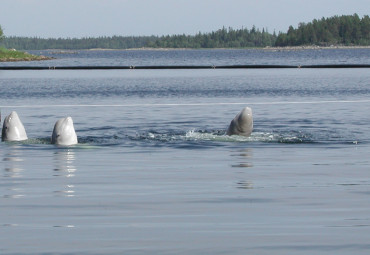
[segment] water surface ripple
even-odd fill
[[[0,142],[0,254],[295,254],[368,254],[370,247],[369,189],[370,117],[370,74],[367,69],[350,69],[257,69],[155,70],[0,70],[0,104],[2,119],[12,111],[16,110],[26,128],[29,139],[23,142]],[[332,49],[315,51],[199,50],[157,51],[81,51],[71,54],[58,54],[52,51],[42,52],[59,58],[48,62],[33,62],[26,65],[150,65],[303,64],[370,64],[369,49],[353,50]],[[58,118],[72,116],[79,141],[78,145],[67,147],[51,145],[50,139],[54,124]],[[251,106],[254,117],[254,131],[250,137],[226,136],[225,132],[231,120],[244,106]],[[1,63],[0,65],[25,65],[25,63]]]

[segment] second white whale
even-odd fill
[[[51,142],[53,144],[67,146],[77,144],[78,142],[77,136],[74,128],[73,121],[71,117],[68,117],[60,119],[55,123],[52,135]]]

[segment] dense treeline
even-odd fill
[[[178,35],[161,37],[154,41],[149,42],[147,46],[149,47],[162,48],[232,48],[255,47],[260,47],[273,46],[276,39],[276,35],[268,33],[264,28],[262,31],[253,27],[250,31],[246,28],[234,30],[232,27],[228,29],[224,28],[218,30],[214,32],[204,34],[200,33],[194,36]]]
[[[117,36],[109,37],[87,38],[75,39],[77,38],[69,38],[65,39],[61,38],[56,39],[52,38],[46,39],[41,38],[17,37],[6,37],[2,43],[6,48],[13,48],[21,50],[65,49],[90,49],[94,48],[115,49],[144,48],[142,47],[161,48],[224,48],[247,47],[258,47],[273,46],[276,39],[275,32],[273,35],[264,30],[260,31],[254,27],[250,30],[245,28],[236,30],[223,28],[211,33],[199,33],[193,36],[189,35],[155,36],[143,36],[129,37]]]
[[[152,48],[238,48],[255,47],[278,46],[317,45],[323,46],[332,45],[370,45],[370,19],[367,14],[361,19],[357,14],[344,16],[336,16],[329,18],[324,18],[307,23],[300,23],[297,29],[290,26],[287,33],[272,34],[263,28],[261,31],[253,26],[250,30],[246,28],[239,29],[227,28],[223,28],[210,33],[199,33],[195,35],[188,35],[146,36],[121,36],[90,38],[51,38],[47,39],[34,37],[35,38],[23,37],[4,37],[1,43],[5,48],[13,48],[21,50],[65,49],[73,50],[98,48],[109,49]],[[0,26],[0,40],[2,36],[2,31]]]
[[[155,41],[158,37],[150,36],[126,37],[116,36],[111,37],[85,38],[57,38],[59,39],[51,38],[47,39],[34,37],[35,38],[25,37],[7,37],[3,40],[2,44],[7,48],[14,48],[20,50],[33,50],[56,49],[68,49],[72,50],[85,49],[99,48],[108,49],[121,49],[138,48],[145,47],[151,41]]]
[[[280,33],[277,38],[275,44],[277,46],[286,46],[309,45],[319,45],[323,46],[334,45],[370,45],[370,19],[368,15],[365,15],[362,19],[356,14],[352,15],[336,16],[319,20],[314,19],[313,21],[306,24],[301,22],[296,30],[291,25],[286,33]]]

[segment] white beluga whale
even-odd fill
[[[78,142],[76,133],[74,128],[73,121],[71,117],[68,117],[60,119],[55,123],[52,135],[51,142],[52,144],[61,145],[67,146],[77,144]]]
[[[253,120],[252,109],[248,107],[245,107],[239,112],[231,122],[229,126],[227,131],[227,135],[239,135],[248,137],[252,133],[253,127]]]
[[[12,111],[9,115],[5,117],[2,130],[2,141],[23,141],[28,139],[25,129],[18,115],[15,111]]]

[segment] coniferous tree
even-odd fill
[[[332,45],[370,45],[370,20],[368,15],[365,15],[362,19],[356,14],[352,15],[336,16],[329,18],[318,20],[314,19],[313,21],[306,24],[301,22],[296,30],[291,25],[286,33],[280,33],[276,39],[275,46],[286,46],[309,45],[321,45],[325,46]]]
[[[24,50],[60,49],[68,49],[73,50],[99,48],[121,49],[151,47],[154,48],[234,48],[257,47],[273,46],[276,39],[276,34],[272,35],[264,29],[261,31],[253,26],[252,30],[244,29],[223,28],[209,33],[198,33],[192,36],[183,34],[182,35],[148,36],[125,37],[121,36],[90,38],[83,38],[79,39],[75,38],[57,38],[59,39],[51,38],[45,39],[36,37],[32,38],[26,37],[6,37],[3,44],[8,47]]]

